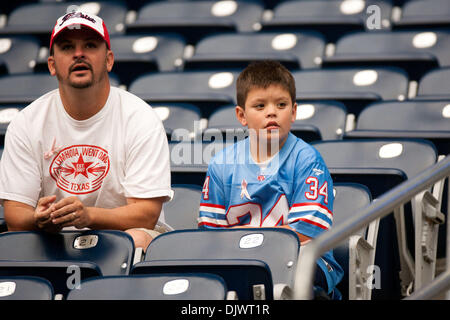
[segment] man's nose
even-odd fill
[[[76,45],[75,48],[74,54],[74,58],[77,59],[83,57],[84,57],[85,53],[84,51],[84,47],[81,45]]]

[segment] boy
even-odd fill
[[[274,227],[291,229],[296,232],[302,245],[332,226],[333,185],[329,172],[319,153],[312,147],[290,133],[291,124],[295,121],[297,108],[295,82],[290,72],[277,61],[263,61],[250,64],[237,78],[237,97],[236,116],[240,123],[249,128],[249,137],[219,152],[210,162],[203,187],[199,218],[199,228]],[[315,284],[323,289],[334,299],[340,299],[340,294],[335,287],[342,278],[343,272],[330,251],[318,260]]]

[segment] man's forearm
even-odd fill
[[[141,227],[142,228],[153,229],[157,223],[161,210],[161,206],[156,203],[148,203],[136,202],[134,203],[130,203],[124,206],[111,209],[107,209],[94,207],[87,207],[88,214],[91,220],[88,227],[92,229],[111,229],[124,230]]]

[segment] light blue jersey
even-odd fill
[[[301,234],[313,238],[331,227],[333,219],[333,183],[328,170],[320,154],[311,146],[290,133],[285,143],[278,154],[264,167],[254,162],[250,154],[249,142],[248,138],[226,148],[217,154],[210,162],[203,187],[199,218],[199,227],[206,228],[225,228],[240,225],[246,225],[256,227],[273,227],[287,224]],[[334,259],[332,251],[328,251],[322,258],[318,260],[318,264],[326,276],[330,293],[341,279],[343,274],[342,269]]]

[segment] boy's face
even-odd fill
[[[237,118],[242,125],[254,130],[257,136],[261,138],[261,133],[267,133],[267,138],[269,143],[272,139],[279,139],[280,148],[286,140],[291,128],[291,125],[296,119],[297,104],[292,105],[292,99],[288,91],[279,85],[271,85],[265,89],[258,87],[254,87],[248,92],[244,108],[237,106],[236,111]]]

